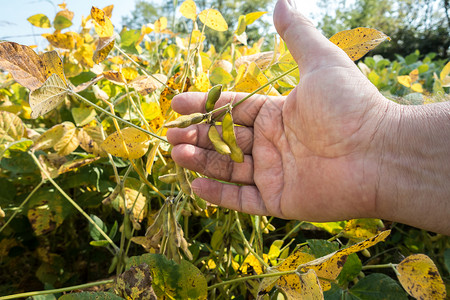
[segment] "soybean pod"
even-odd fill
[[[206,115],[201,113],[192,113],[194,114],[180,116],[180,117],[173,121],[166,123],[168,124],[163,125],[168,128],[175,128],[173,127],[183,128],[187,127],[191,125],[199,123],[205,119]]]
[[[233,161],[240,163],[244,161],[244,155],[241,149],[237,144],[236,137],[234,129],[234,125],[231,113],[227,112],[224,117],[222,121],[222,133],[224,142],[228,145],[231,151],[231,152],[230,156]]]
[[[220,84],[218,85],[216,85],[213,87],[208,91],[207,100],[205,104],[206,113],[207,112],[209,112],[213,110],[215,106],[216,103],[220,97],[222,90],[222,85]]]
[[[230,155],[231,151],[229,147],[222,139],[217,129],[214,124],[212,125],[211,125],[208,132],[208,136],[216,151],[221,154],[226,155]]]

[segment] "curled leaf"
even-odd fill
[[[45,65],[41,58],[29,47],[12,42],[0,42],[0,69],[9,72],[17,82],[32,91],[37,89],[42,86],[47,78]]]

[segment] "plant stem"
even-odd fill
[[[292,274],[296,272],[296,270],[291,270],[287,271],[281,272],[268,273],[264,274],[254,275],[243,277],[241,277],[222,282],[209,286],[208,289],[209,290],[226,285],[227,285],[239,282],[244,281],[263,278],[280,276]]]
[[[85,284],[74,286],[57,289],[40,291],[29,292],[11,295],[6,296],[2,296],[1,295],[0,300],[6,300],[11,299],[24,298],[36,296],[41,295],[54,294],[69,291],[80,289],[88,288],[90,287],[109,284],[113,283],[115,281],[112,279],[107,279],[109,280],[104,280]]]
[[[100,233],[111,245],[117,253],[119,249],[107,234],[100,228],[84,210],[72,199],[64,192],[61,188],[50,176],[45,169],[44,169],[35,155],[34,152],[28,152],[38,167],[41,171],[53,185],[71,204],[90,222]]]
[[[136,125],[121,118],[111,113],[99,106],[93,103],[87,99],[80,95],[72,91],[70,92],[81,100],[92,106],[98,110],[111,117],[128,125],[143,132],[156,138],[167,143],[168,141],[164,138],[157,135]]]
[[[43,185],[44,181],[41,181],[31,192],[22,203],[16,210],[13,214],[4,225],[0,228],[0,232],[2,232],[12,220],[21,210],[25,204],[29,201],[36,191]]]
[[[252,247],[246,239],[242,229],[238,213],[237,211],[234,211],[235,217],[235,223],[237,226],[238,232],[240,235],[244,243],[248,249],[255,257],[266,269],[269,268],[269,265],[254,251]]]

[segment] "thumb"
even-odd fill
[[[323,67],[340,66],[347,66],[352,63],[346,54],[339,48],[331,42],[317,30],[309,19],[308,19],[297,10],[296,0],[278,0],[274,13],[274,23],[278,32],[287,45],[293,57],[298,64],[301,74],[305,74]]]

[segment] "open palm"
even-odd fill
[[[171,129],[168,133],[168,140],[175,145],[172,155],[176,162],[185,167],[217,179],[244,185],[232,185],[209,179],[196,179],[193,184],[194,191],[201,197],[213,203],[248,213],[316,221],[368,216],[374,211],[376,191],[376,157],[371,156],[377,146],[377,129],[380,124],[381,112],[386,110],[389,104],[360,72],[346,54],[326,39],[300,15],[288,10],[284,1],[280,1],[275,12],[275,23],[278,30],[287,43],[300,68],[301,81],[288,97],[270,97],[255,95],[233,110],[234,122],[247,127],[236,127],[238,142],[245,154],[245,162],[240,164],[215,152],[207,137],[208,125],[197,125],[184,129]],[[205,94],[197,93],[187,93],[177,96],[172,103],[173,110],[183,114],[204,112]],[[245,94],[224,93],[215,107],[221,106],[228,102],[240,100]],[[298,22],[287,23],[282,20],[297,18]]]

